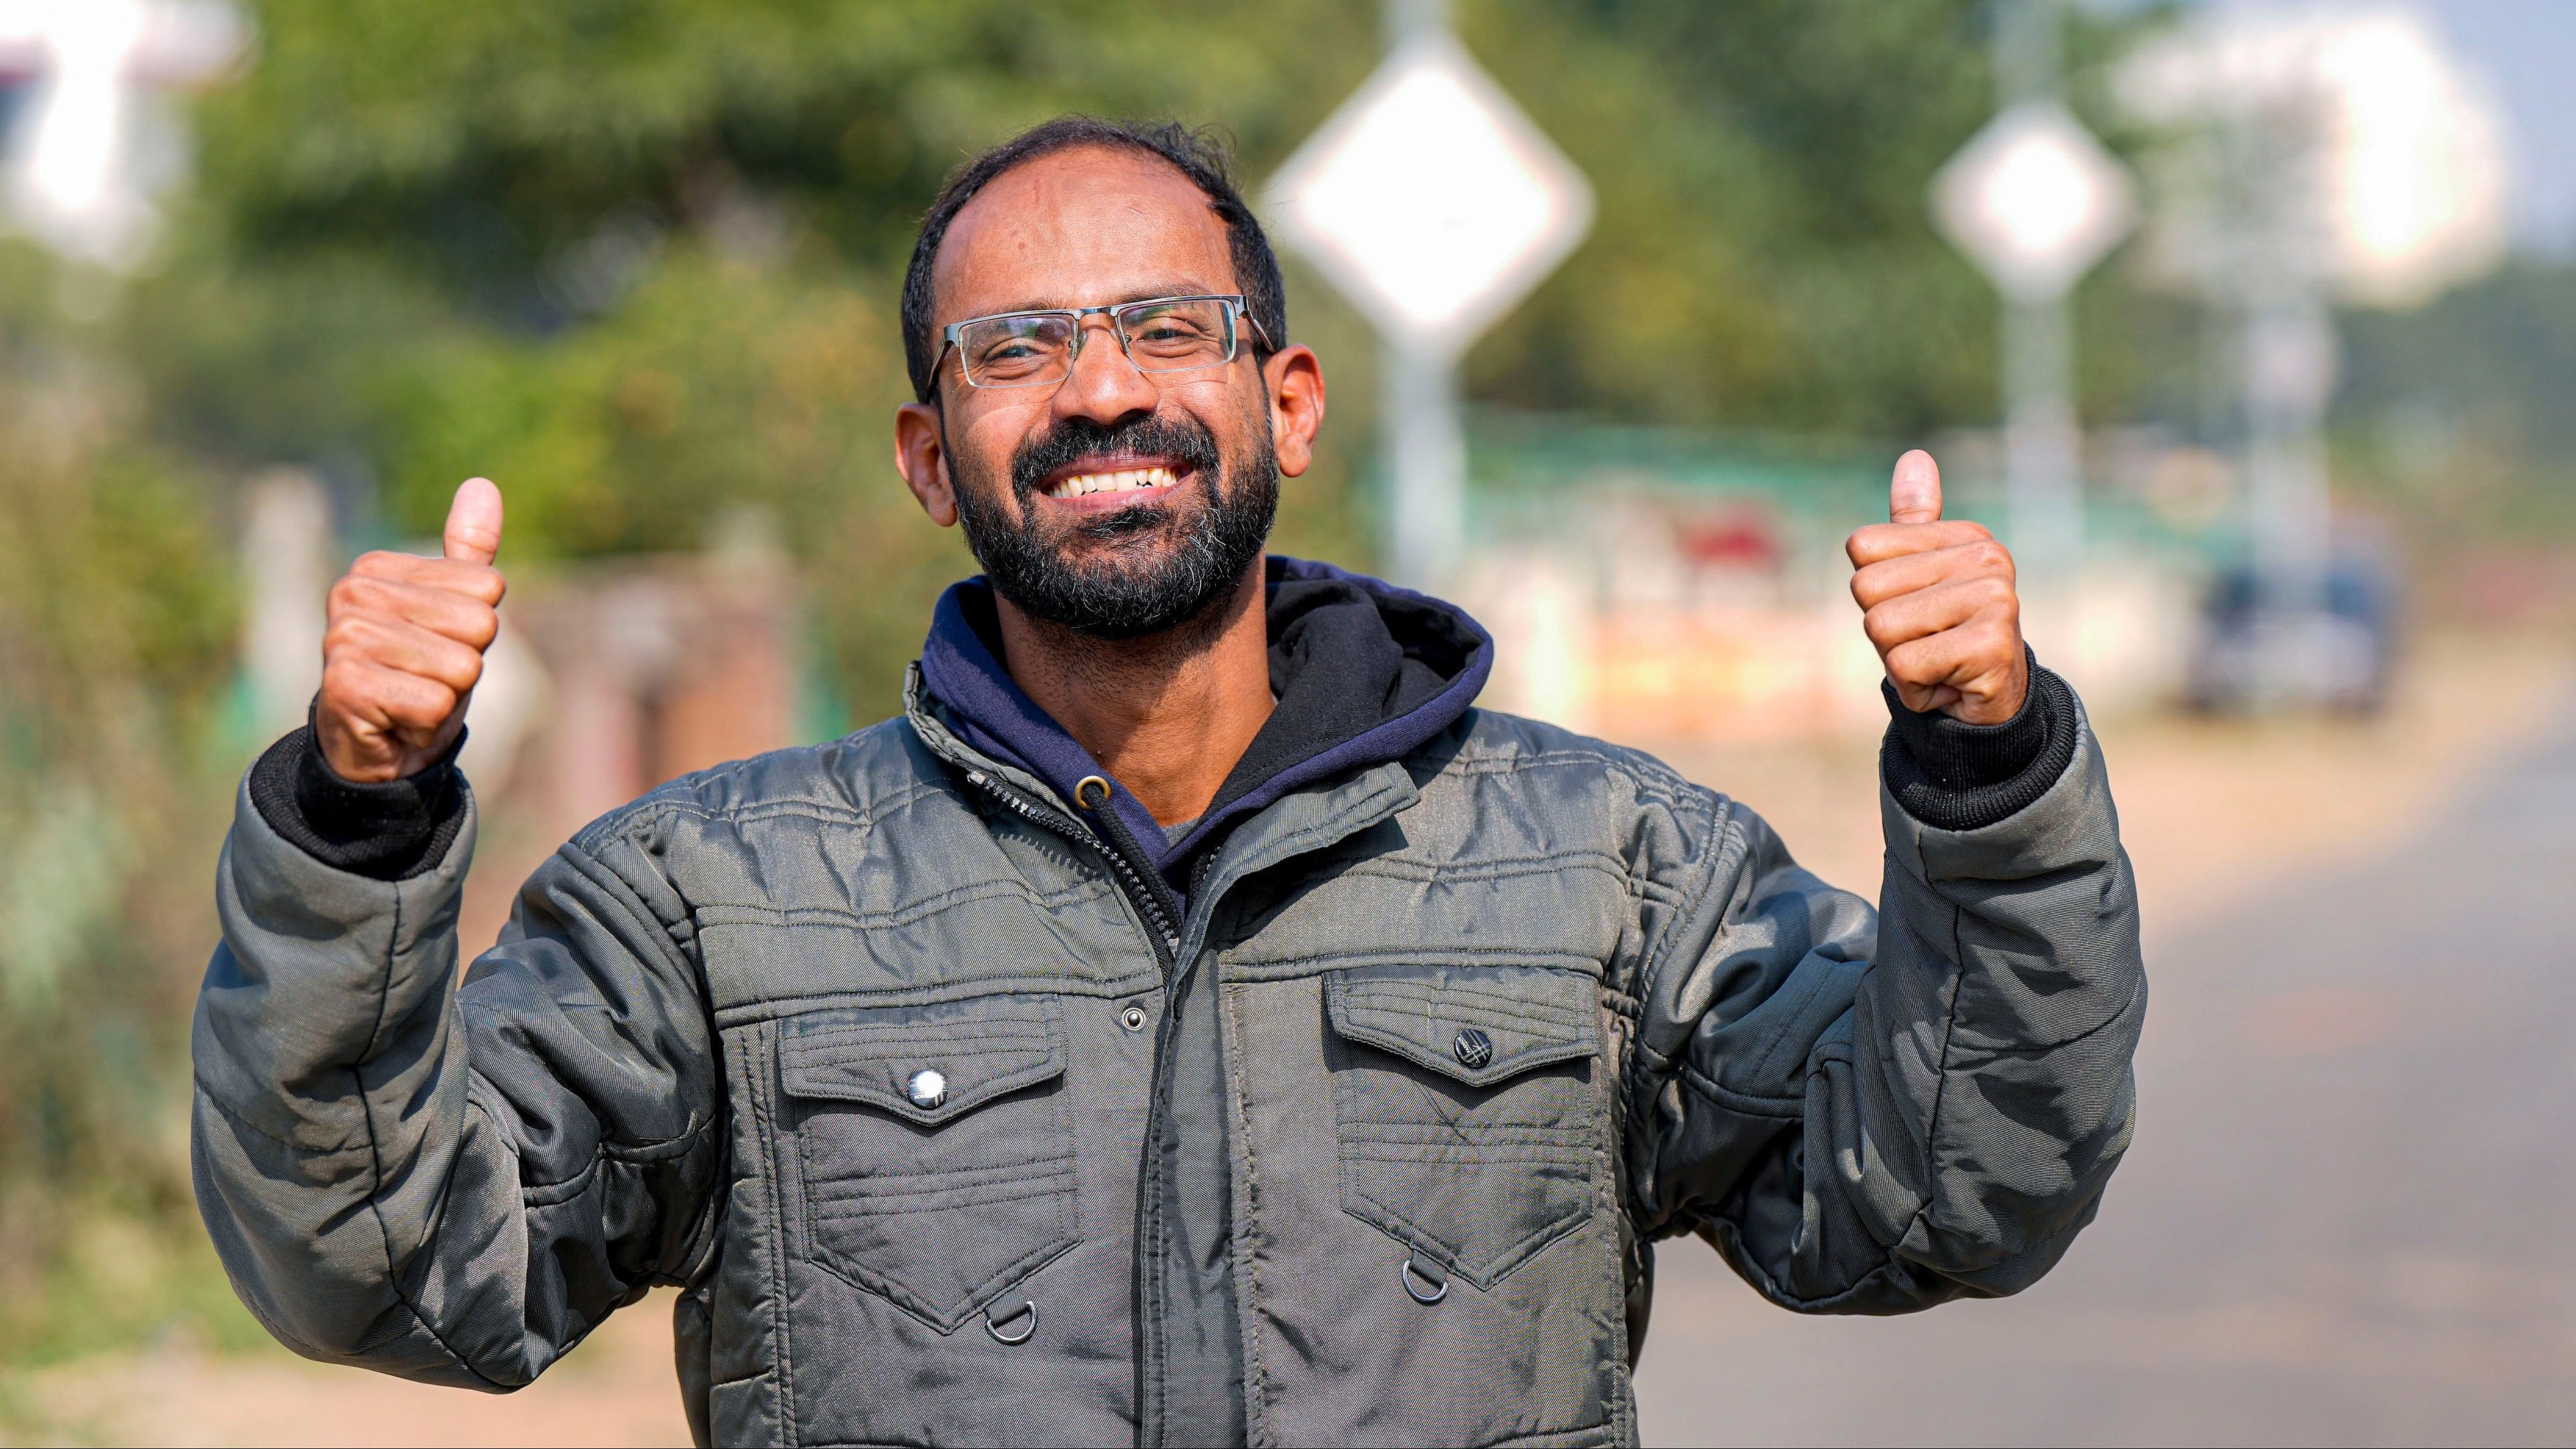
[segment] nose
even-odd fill
[[[1068,375],[1052,399],[1052,415],[1057,419],[1083,418],[1107,426],[1132,416],[1152,413],[1159,407],[1160,389],[1125,355],[1107,316],[1084,317],[1085,337]]]

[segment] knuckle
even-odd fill
[[[363,614],[349,613],[333,617],[325,629],[323,648],[326,661],[364,656],[372,650],[374,639],[374,622]]]

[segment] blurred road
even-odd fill
[[[1804,1319],[1763,1305],[1697,1242],[1665,1244],[1640,1390],[1648,1444],[1779,1443],[2568,1442],[2576,1432],[2576,1019],[2576,732],[2562,703],[2553,735],[2426,813],[2395,805],[2368,828],[2375,851],[2161,932],[2155,897],[2146,898],[2152,1006],[2140,1063],[2141,1131],[2098,1220],[2055,1273],[2018,1299],[1955,1304],[1911,1319]]]

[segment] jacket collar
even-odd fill
[[[1319,563],[1274,556],[1268,566],[1271,683],[1280,705],[1239,760],[1207,812],[1184,838],[1172,843],[1142,804],[1018,686],[1001,663],[990,584],[980,577],[955,585],[939,601],[915,678],[932,704],[915,712],[916,723],[933,714],[958,743],[1065,802],[1085,775],[1112,779],[1110,807],[1176,888],[1190,858],[1247,819],[1299,791],[1373,765],[1400,760],[1463,717],[1491,673],[1491,637],[1467,613],[1443,601]]]

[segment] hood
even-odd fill
[[[1233,767],[1208,809],[1184,837],[1172,843],[1142,804],[1012,680],[1004,667],[992,589],[981,575],[950,587],[937,606],[921,660],[924,686],[941,707],[944,720],[968,746],[1026,770],[1072,801],[1077,781],[1092,774],[1113,780],[1111,807],[1145,848],[1164,847],[1155,864],[1175,887],[1186,860],[1239,821],[1297,789],[1349,771],[1401,758],[1462,718],[1487,680],[1493,659],[1493,640],[1475,620],[1453,604],[1329,565],[1273,555],[1266,569],[1270,681],[1278,706]]]

